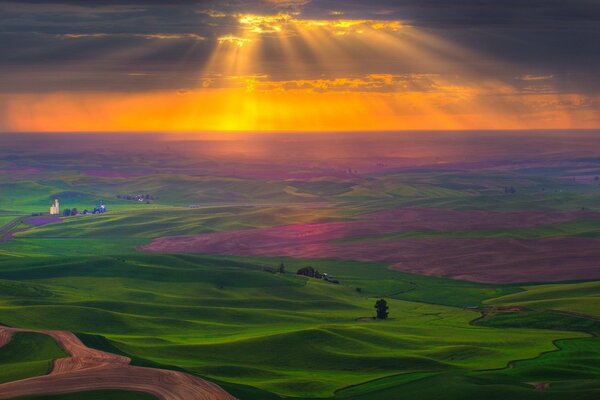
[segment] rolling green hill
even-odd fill
[[[600,318],[600,282],[594,281],[590,282],[575,283],[570,285],[552,284],[539,285],[527,287],[525,291],[510,295],[499,297],[488,301],[487,303],[496,305],[511,304],[515,304],[536,310],[543,310],[548,309],[561,311],[569,313],[580,314]]]
[[[381,265],[351,262],[284,260],[288,273],[276,274],[263,271],[262,265],[275,265],[276,260],[194,256],[129,255],[116,257],[24,260],[10,258],[0,261],[0,277],[7,288],[0,298],[0,313],[5,324],[24,327],[70,330],[79,333],[87,344],[131,356],[135,363],[181,369],[219,382],[227,389],[245,399],[268,399],[269,393],[300,398],[392,399],[401,392],[436,399],[429,386],[446,383],[458,393],[481,394],[493,390],[506,395],[517,394],[536,399],[537,391],[525,383],[532,379],[555,380],[559,370],[585,366],[588,361],[575,357],[580,342],[591,352],[599,350],[598,341],[587,333],[526,323],[518,327],[473,325],[479,313],[463,307],[481,305],[482,301],[493,302],[495,297],[524,295],[530,288],[483,285],[393,273]],[[336,276],[343,284],[337,285],[294,275],[295,268],[309,263]],[[391,320],[385,322],[372,320],[374,301],[380,294],[389,299]],[[595,390],[576,376],[565,374],[559,385],[575,385],[587,395]],[[585,379],[600,377],[600,372],[591,369]],[[556,285],[575,291],[582,289],[572,285]],[[513,360],[531,360],[512,364],[514,368],[505,369]],[[582,297],[593,295],[595,291],[583,290]],[[348,387],[349,381],[358,386]]]
[[[527,285],[482,284],[402,273],[380,264],[348,261],[139,253],[135,248],[157,237],[231,231],[284,225],[357,220],[365,213],[404,207],[506,211],[600,210],[600,162],[593,147],[565,153],[561,144],[534,150],[519,143],[510,146],[497,142],[491,149],[477,135],[475,151],[430,157],[426,160],[380,157],[316,158],[285,146],[265,160],[248,159],[237,153],[224,156],[201,147],[219,144],[168,143],[141,144],[136,137],[122,142],[133,146],[96,143],[89,137],[77,137],[85,146],[49,146],[31,141],[13,149],[8,141],[0,149],[0,323],[17,327],[71,330],[90,346],[129,356],[136,365],[182,370],[216,382],[242,400],[318,399],[341,400],[462,400],[466,399],[581,400],[600,398],[599,281]],[[391,234],[357,230],[357,237],[345,241],[368,246],[378,241],[441,238],[510,238],[516,241],[551,237],[600,238],[599,219],[585,216],[573,221],[513,229],[403,231],[402,220]],[[64,355],[48,336],[20,333],[0,351],[0,382],[48,372],[51,360]],[[62,208],[92,209],[98,200],[106,201],[108,214],[61,218],[61,223],[34,227],[21,223],[5,228],[12,220],[47,211],[53,196],[59,196]],[[44,397],[51,400],[150,399],[146,394],[106,391]],[[339,279],[339,285],[295,275],[297,269],[310,265]],[[387,321],[373,321],[375,300],[388,299],[391,318]],[[264,271],[285,262],[285,274]],[[576,139],[570,132],[564,143],[569,147]],[[58,136],[65,143],[75,136]],[[428,149],[434,142],[421,142]]]
[[[57,358],[66,357],[67,355],[57,344],[53,339],[46,335],[34,333],[23,332],[21,333],[15,333],[9,343],[0,348],[0,383],[13,381],[35,376],[47,374],[51,369],[53,360]]]

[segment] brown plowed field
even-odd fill
[[[0,399],[11,399],[15,397],[59,394],[104,389],[117,389],[150,393],[162,400],[234,400],[236,399],[214,384],[181,372],[133,366],[129,365],[129,358],[88,348],[72,333],[64,331],[30,331],[46,334],[52,337],[69,353],[70,357],[55,360],[51,374],[0,384]],[[0,327],[0,346],[6,344],[14,332],[29,331],[4,327]]]
[[[383,262],[400,271],[448,277],[473,281],[506,283],[513,282],[554,281],[600,278],[600,240],[588,238],[556,237],[531,240],[519,240],[508,238],[487,239],[471,238],[437,238],[398,240],[378,240],[351,242],[342,242],[352,238],[412,231],[434,230],[447,232],[523,228],[569,221],[581,218],[600,217],[599,213],[585,212],[515,212],[461,211],[437,209],[401,209],[373,213],[358,221],[284,226],[189,236],[157,238],[140,250],[168,253],[200,253],[248,256],[281,256],[303,258],[323,258]]]

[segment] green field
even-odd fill
[[[48,336],[42,334],[22,332],[24,333],[15,333],[8,344],[0,348],[0,383],[13,381],[35,376],[47,374],[50,370],[52,366],[52,361],[57,358],[67,357],[67,355],[57,344],[53,339]]]
[[[0,227],[1,227],[6,224],[7,224],[16,218],[16,215],[12,215],[10,214],[4,215],[0,214]]]
[[[538,289],[484,285],[393,273],[382,265],[347,262],[284,260],[290,273],[276,274],[262,271],[262,265],[275,265],[276,260],[193,256],[128,255],[85,259],[45,259],[30,261],[7,259],[0,266],[3,287],[0,310],[3,322],[10,325],[39,329],[64,329],[78,332],[88,345],[132,356],[135,363],[181,369],[216,381],[246,399],[261,399],[276,395],[304,398],[366,398],[390,399],[402,392],[450,381],[463,393],[485,393],[477,383],[482,380],[503,382],[493,390],[508,395],[515,393],[537,399],[535,390],[523,384],[531,377],[554,381],[564,355],[583,345],[591,351],[600,351],[597,339],[589,339],[586,326],[573,330],[569,321],[560,321],[558,326],[539,326],[529,320],[516,327],[506,324],[471,324],[480,314],[476,311],[463,308],[527,293]],[[294,275],[295,268],[308,263],[336,275],[343,283],[336,285]],[[374,298],[384,295],[390,303],[391,319],[385,322],[372,321]],[[555,285],[581,294],[581,302],[593,307],[598,290],[583,291],[578,284]],[[588,365],[590,361],[568,356],[565,370]],[[576,376],[570,375],[560,385],[580,385],[586,394],[588,386]],[[600,371],[589,368],[587,379],[600,379]],[[532,361],[517,363],[507,371],[510,362],[523,359]]]
[[[596,317],[600,317],[600,309],[597,304],[600,304],[600,282],[593,281],[591,282],[585,282],[568,285],[553,284],[541,285],[529,287],[523,292],[497,298],[489,301],[490,304],[518,304],[532,309],[541,310],[548,309],[592,316]]]
[[[488,156],[469,151],[460,156],[448,155],[457,165],[440,156],[409,168],[401,157],[398,169],[390,167],[394,158],[298,159],[297,150],[274,152],[272,160],[252,160],[237,155],[203,158],[201,149],[186,143],[165,151],[163,142],[149,150],[136,143],[131,149],[55,150],[29,144],[18,150],[0,147],[0,165],[25,171],[0,175],[0,294],[0,324],[24,328],[74,331],[87,346],[131,357],[135,365],[180,370],[214,381],[242,400],[399,400],[455,400],[472,399],[575,400],[600,399],[600,281],[588,281],[530,284],[484,284],[391,271],[388,265],[355,261],[142,253],[136,249],[158,237],[232,231],[295,224],[354,221],[369,212],[405,207],[502,211],[600,211],[600,186],[593,176],[600,175],[600,159],[591,151],[564,153],[561,146],[534,154],[517,146],[493,148]],[[445,238],[507,238],[517,241],[555,237],[600,238],[600,218],[585,216],[566,223],[543,223],[527,228],[471,230],[405,230],[400,220],[398,233],[363,232],[344,242],[365,245],[382,241]],[[48,373],[52,359],[65,356],[50,337],[34,334],[17,334],[0,352],[0,382]],[[34,213],[45,213],[55,195],[63,208],[91,209],[102,199],[110,210],[105,214],[61,218],[61,223],[39,226],[6,224]],[[100,391],[36,398],[57,400],[152,399],[146,394],[111,391]],[[340,285],[297,275],[295,271],[309,265],[335,276]],[[374,303],[384,297],[390,306],[390,320],[374,320]],[[151,194],[149,203],[126,199],[126,195]],[[268,272],[283,261],[286,273]],[[467,167],[470,159],[484,162],[482,167]],[[92,176],[88,171],[102,171],[104,177]]]
[[[165,209],[153,210],[132,210],[111,212],[104,215],[93,215],[70,217],[63,218],[62,224],[52,224],[39,227],[18,235],[19,238],[95,238],[118,237],[132,239],[146,239],[162,236],[185,235],[259,227],[282,225],[293,223],[305,223],[333,221],[342,217],[343,211],[333,209],[329,207],[313,208],[309,214],[301,206],[284,206],[247,207],[241,206],[209,206],[198,209],[178,208],[173,207]]]

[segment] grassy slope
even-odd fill
[[[190,204],[220,205],[224,203],[223,199],[227,199],[227,204],[278,204],[315,202],[330,194],[328,188],[340,186],[332,194],[344,191],[347,185],[332,181],[315,184],[311,182],[301,192],[316,195],[310,198],[295,195],[289,191],[290,182],[271,180],[262,180],[207,176],[184,175],[175,173],[126,178],[109,178],[93,177],[72,171],[58,170],[23,176],[17,179],[0,175],[0,192],[7,194],[0,199],[0,210],[26,212],[47,212],[49,204],[54,196],[58,196],[64,209],[76,207],[80,210],[93,208],[98,200],[106,201],[110,209],[118,210],[158,208],[165,205],[172,206],[186,206]],[[117,195],[129,194],[151,194],[159,199],[153,204],[148,204],[118,199]]]
[[[344,285],[339,287],[292,276],[280,276],[258,271],[254,263],[273,265],[280,260],[220,258],[122,255],[113,257],[77,259],[73,256],[131,253],[134,246],[151,237],[352,217],[360,212],[403,206],[425,206],[461,209],[524,210],[596,208],[599,202],[599,187],[557,180],[572,173],[567,169],[545,169],[509,172],[422,171],[368,177],[351,182],[284,182],[187,176],[170,174],[128,179],[99,179],[65,171],[0,182],[0,210],[45,211],[50,197],[60,193],[64,207],[90,208],[98,198],[108,200],[111,214],[83,219],[68,219],[62,224],[33,229],[0,246],[0,314],[4,323],[44,328],[59,328],[105,336],[113,350],[127,353],[144,362],[170,365],[213,378],[244,400],[272,400],[279,393],[298,396],[331,396],[364,400],[439,399],[443,387],[443,398],[598,399],[598,370],[589,367],[598,351],[598,340],[577,332],[563,332],[573,328],[574,320],[554,315],[548,324],[547,308],[598,315],[597,288],[584,284],[517,287],[472,284],[391,272],[379,264],[284,260],[290,270],[309,263],[338,277]],[[194,203],[222,205],[222,198],[237,204],[309,203],[327,201],[336,211],[311,208],[299,213],[290,208],[266,206],[252,210],[187,210],[170,208]],[[490,321],[487,326],[468,324],[478,314],[461,308],[481,304],[524,304],[534,312]],[[594,223],[579,221],[570,225],[550,226],[531,231],[480,232],[476,235],[540,236],[557,234],[596,235]],[[374,295],[390,298],[393,320],[387,322],[355,321],[357,317],[371,315]],[[115,194],[148,192],[161,197],[157,205],[138,204],[114,199]],[[534,380],[557,380],[546,391],[537,391],[523,382]],[[516,185],[516,195],[504,195],[500,187]],[[503,370],[510,360],[534,357]],[[578,320],[576,328],[588,330],[587,324]],[[482,368],[501,368],[486,373]]]
[[[469,325],[478,313],[459,308],[401,300],[390,300],[392,320],[385,323],[355,319],[372,315],[373,298],[366,297],[387,270],[384,266],[353,263],[318,265],[353,283],[360,282],[366,293],[358,293],[353,286],[333,285],[287,274],[282,276],[259,271],[265,260],[254,263],[215,257],[141,255],[116,258],[111,257],[76,260],[5,261],[0,267],[0,275],[13,289],[11,295],[2,297],[0,309],[4,322],[12,325],[39,328],[58,328],[105,336],[120,351],[151,362],[179,367],[209,378],[286,395],[327,397],[352,382],[368,382],[400,373],[435,371],[447,373],[483,369],[504,368],[510,360],[535,357],[542,352],[554,350],[553,339],[586,336],[579,333],[524,329],[499,329]],[[413,292],[417,299],[441,302],[446,296],[437,292],[445,284],[448,291],[476,290],[469,303],[478,303],[494,293],[515,292],[512,288],[494,288],[434,279],[428,287],[427,278],[415,277]],[[391,290],[396,291],[391,275],[387,280]],[[17,278],[21,279],[21,288],[11,281]],[[287,269],[296,268],[290,261]]]
[[[47,225],[33,229],[26,233],[19,234],[19,238],[104,238],[108,237],[141,238],[145,239],[165,236],[188,235],[219,231],[271,226],[295,223],[308,223],[335,220],[339,212],[329,207],[313,208],[310,213],[296,206],[236,207],[229,206],[219,207],[215,206],[196,209],[181,208],[157,210],[142,210],[120,211],[99,215],[80,216],[64,218],[61,226]]]
[[[557,399],[562,398],[593,399],[600,395],[600,366],[598,362],[600,355],[600,346],[598,342],[598,336],[600,332],[600,321],[585,317],[566,314],[559,314],[549,311],[525,311],[523,312],[495,313],[478,320],[476,324],[504,329],[511,329],[529,327],[545,329],[582,331],[590,333],[593,337],[582,339],[557,340],[556,345],[560,351],[548,352],[534,359],[523,360],[514,362],[511,368],[495,371],[486,371],[472,373],[469,375],[492,382],[513,381],[518,380],[522,382],[539,382],[547,385],[543,398]]]
[[[26,257],[57,256],[78,256],[104,254],[121,254],[134,252],[136,247],[155,237],[174,235],[183,235],[299,223],[328,222],[350,217],[356,212],[351,209],[333,208],[325,205],[313,208],[308,212],[295,204],[286,206],[266,206],[256,207],[234,206],[214,206],[197,209],[175,208],[155,210],[147,209],[111,211],[107,214],[70,217],[63,218],[62,223],[35,227],[22,225],[28,230],[14,234],[14,239],[0,245],[0,255]]]
[[[391,206],[426,206],[465,209],[475,208],[497,210],[567,209],[596,208],[600,197],[600,189],[597,184],[581,184],[569,181],[567,177],[579,173],[575,167],[542,168],[538,169],[524,168],[512,171],[445,170],[438,168],[354,177],[345,179],[324,178],[288,180],[268,179],[248,179],[214,176],[200,176],[199,172],[210,173],[202,168],[194,170],[170,170],[168,166],[185,161],[176,159],[165,160],[160,166],[169,169],[163,173],[155,169],[148,170],[149,176],[122,178],[105,178],[88,176],[80,171],[87,169],[105,169],[99,165],[81,168],[91,161],[88,154],[85,159],[77,159],[77,154],[69,155],[74,158],[67,163],[62,153],[53,160],[51,155],[44,155],[45,165],[38,165],[39,157],[32,158],[28,162],[44,170],[33,174],[14,175],[0,175],[0,209],[26,213],[46,211],[53,196],[58,195],[64,208],[92,208],[97,200],[104,199],[112,211],[144,209],[195,204],[211,205],[236,204],[309,204],[318,202],[363,204],[367,202],[374,203],[373,208],[387,208]],[[117,199],[116,195],[149,193],[158,198],[155,204],[148,205]],[[120,169],[145,169],[145,160],[130,158],[121,161]],[[519,190],[513,195],[502,193],[505,186],[514,186]],[[98,160],[98,163],[113,163],[119,160]]]
[[[526,287],[525,291],[492,299],[486,302],[492,305],[519,305],[536,310],[543,310],[547,309],[573,313],[577,313],[600,318],[600,282],[594,281],[592,282],[582,282],[569,285],[553,284],[538,285]]]
[[[12,214],[2,215],[0,213],[0,228],[1,228],[6,224],[7,224],[16,218],[18,216]]]
[[[461,307],[477,306],[485,299],[516,293],[523,290],[516,286],[473,283],[442,278],[417,275],[390,270],[386,265],[373,263],[329,260],[302,260],[286,258],[260,257],[254,257],[251,261],[264,265],[276,265],[283,262],[292,273],[302,267],[310,265],[322,272],[326,272],[338,279],[364,297],[383,296],[387,298]],[[220,257],[220,259],[229,260],[236,262],[245,261],[243,257]]]
[[[34,333],[15,333],[8,344],[0,348],[0,383],[8,382],[35,376],[47,374],[51,369],[53,359],[68,356],[56,343],[53,339],[46,335]]]

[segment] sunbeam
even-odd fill
[[[142,91],[90,91],[5,94],[0,97],[1,128],[13,130],[237,130],[299,130],[303,131],[429,129],[492,129],[566,127],[586,128],[594,126],[600,117],[593,105],[599,96],[592,93],[565,93],[552,89],[552,76],[539,80],[529,80],[507,77],[504,71],[516,68],[512,63],[496,59],[436,33],[405,21],[390,19],[341,19],[339,14],[331,13],[332,19],[305,19],[298,10],[271,14],[214,14],[216,18],[228,18],[229,23],[211,38],[191,33],[167,34],[131,34],[143,44],[132,53],[116,47],[106,57],[123,62],[129,57],[148,57],[168,51],[173,42],[186,40],[187,45],[181,59],[164,68],[160,79],[167,85],[180,70],[184,70],[194,52],[212,49],[193,79],[182,80],[177,88]],[[108,33],[64,34],[61,40],[69,42],[108,40]],[[150,76],[141,67],[127,75],[148,81]],[[85,66],[106,62],[106,58],[86,62]]]

